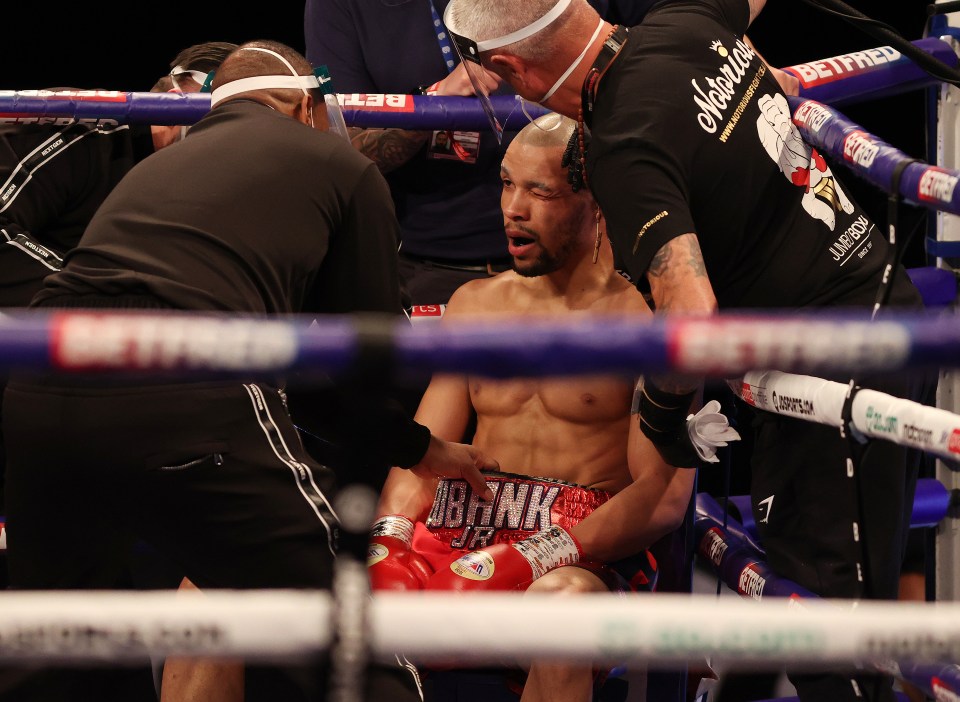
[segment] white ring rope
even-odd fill
[[[330,594],[298,591],[220,591],[201,592],[193,591],[7,591],[0,598],[0,660],[95,661],[118,664],[144,660],[145,656],[217,654],[279,661],[299,658],[330,645]]]
[[[860,389],[852,396],[851,423],[854,431],[868,437],[888,440],[900,445],[913,447],[953,461],[960,460],[960,415],[944,410],[869,389]],[[777,371],[751,371],[746,373],[739,387],[730,381],[730,386],[739,397],[752,406],[774,413],[841,428],[843,424],[842,412],[848,388],[846,384],[810,376],[793,374]]]
[[[952,662],[960,659],[960,603],[861,602],[855,606],[836,600],[811,601],[798,608],[788,600],[731,600],[719,608],[716,597],[665,593],[625,597],[604,593],[578,596],[576,628],[562,612],[571,606],[551,595],[503,593],[379,593],[369,602],[373,654],[386,661],[400,651],[413,661],[475,664],[529,661],[531,657],[617,663],[636,661],[677,663],[710,657],[711,663],[726,667],[829,667],[861,662]],[[203,592],[8,592],[0,600],[0,661],[108,662],[118,664],[171,655],[239,657],[251,661],[297,660],[319,654],[331,643],[331,595],[324,591],[214,591]]]

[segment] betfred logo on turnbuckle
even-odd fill
[[[796,76],[804,88],[808,88],[828,83],[875,70],[900,59],[903,54],[889,46],[884,46],[875,48],[841,55],[813,62],[794,65],[783,69]]]
[[[739,577],[737,589],[740,595],[758,600],[761,600],[766,580],[760,572],[759,567],[756,563],[752,563],[743,568]]]
[[[917,195],[922,202],[942,203],[951,203],[960,177],[951,172],[934,166],[928,166],[919,179]]]
[[[707,531],[701,541],[699,547],[699,553],[713,563],[715,567],[720,567],[722,559],[728,548],[728,546],[724,539],[724,535],[721,529],[717,527],[711,527]]]
[[[849,133],[844,139],[843,144],[843,155],[845,160],[849,162],[860,166],[864,168],[868,168],[873,165],[875,159],[880,149],[879,144],[868,133],[858,130]]]

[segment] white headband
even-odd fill
[[[506,35],[499,37],[482,41],[476,43],[477,50],[481,52],[491,50],[517,42],[532,36],[546,27],[559,17],[570,4],[571,0],[559,0],[554,7],[539,19],[528,25]],[[461,36],[466,36],[451,25],[452,16],[450,10],[454,3],[450,3],[444,14],[444,22],[448,30]]]
[[[243,47],[239,50],[259,51],[272,55],[281,61],[290,71],[291,75],[264,75],[234,80],[219,87],[211,92],[211,108],[220,102],[237,94],[254,90],[295,88],[302,90],[305,95],[309,95],[309,90],[321,87],[321,81],[314,75],[299,75],[290,63],[279,54],[269,49],[258,47]]]
[[[240,93],[254,90],[291,88],[300,89],[305,93],[310,89],[320,88],[320,81],[313,75],[299,75],[295,76],[287,75],[265,75],[235,80],[217,88],[211,94],[211,107],[228,98]]]

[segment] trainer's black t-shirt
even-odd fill
[[[630,34],[626,45],[599,84],[591,126],[592,134],[586,160],[590,182],[607,220],[617,267],[638,283],[658,250],[673,237],[696,233],[720,308],[792,307],[871,304],[875,298],[888,248],[882,229],[854,202],[823,157],[804,142],[791,120],[791,110],[773,75],[760,57],[742,40],[749,18],[747,0],[678,0],[658,6]],[[890,303],[915,305],[920,299],[901,268]]]
[[[339,136],[315,130],[262,104],[240,98],[216,107],[193,126],[183,140],[144,159],[123,178],[98,209],[77,247],[65,257],[63,270],[48,277],[31,307],[99,307],[158,306],[181,310],[273,315],[277,314],[375,312],[402,315],[396,248],[400,232],[387,185],[375,165]],[[378,442],[366,441],[361,453],[393,465],[412,465],[424,455],[430,438],[429,431],[406,416],[394,401],[365,397],[339,406],[354,431],[375,426]],[[296,417],[311,427],[311,408],[304,406]]]
[[[387,186],[374,165],[340,137],[312,129],[257,102],[238,100],[214,108],[190,130],[185,139],[142,160],[113,190],[92,219],[80,243],[65,259],[64,270],[51,276],[33,304],[62,295],[148,295],[175,309],[253,313],[349,312],[367,311],[399,313],[401,308],[396,259],[397,226]]]

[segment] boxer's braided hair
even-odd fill
[[[567,168],[567,179],[574,192],[578,192],[586,183],[584,159],[583,131],[579,128],[573,130],[569,139],[561,160],[561,166]]]

